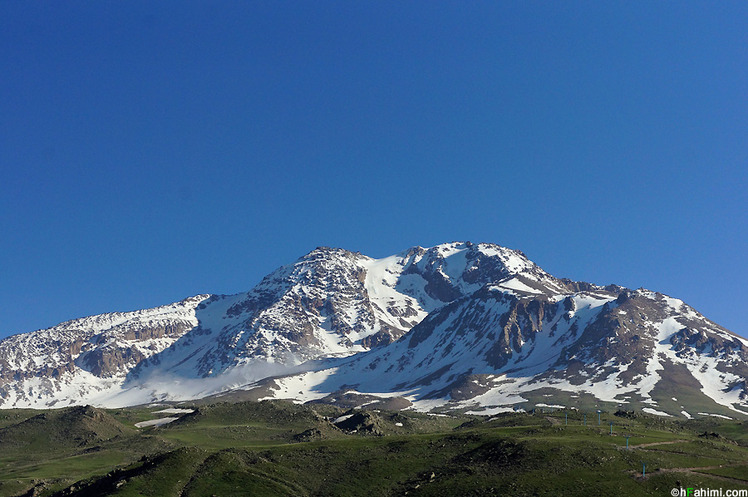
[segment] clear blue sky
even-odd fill
[[[381,258],[415,245],[429,246],[452,240],[488,241],[519,249],[554,275],[599,283],[651,288],[683,299],[713,320],[745,336],[748,224],[748,2],[705,2],[350,2],[171,2],[19,1],[0,3],[0,337],[41,328],[84,315],[157,306],[199,293],[232,293],[249,290],[266,274],[320,245],[338,246]]]

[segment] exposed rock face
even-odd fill
[[[731,412],[748,411],[748,341],[712,323],[680,301],[652,292],[554,278],[517,251],[495,245],[453,242],[428,249],[417,247],[381,260],[340,249],[321,247],[268,275],[251,291],[235,295],[201,295],[159,308],[79,319],[46,329],[0,341],[0,407],[53,406],[95,402],[111,405],[200,397],[235,388],[262,388],[262,395],[307,400],[383,403],[395,398],[404,405],[491,408],[525,405],[532,395],[566,399],[583,394],[602,402],[623,404],[635,402],[672,414],[714,406]],[[699,406],[678,405],[681,389],[684,397],[701,399]],[[280,376],[252,387],[255,381]]]

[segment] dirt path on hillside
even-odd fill
[[[632,445],[629,447],[634,448],[641,448],[660,445],[666,445],[679,443],[688,442],[688,440],[674,440],[670,441],[654,442],[635,445]]]
[[[708,473],[699,472],[700,469],[706,471],[723,467],[729,467],[742,466],[745,464],[738,463],[736,464],[729,464],[713,466],[685,468],[661,468],[656,471],[659,473],[682,473],[694,476],[708,477],[727,482],[741,484],[739,485],[748,486],[748,481],[735,478]]]
[[[681,473],[693,476],[699,476],[713,478],[717,480],[738,484],[744,486],[748,485],[748,481],[735,478],[708,473],[700,472],[707,471],[724,467],[731,467],[744,466],[746,463],[736,463],[734,464],[727,464],[711,466],[697,467],[669,468],[660,468],[648,474],[647,479],[651,474],[668,473]],[[682,440],[678,440],[644,443],[645,444],[632,445],[631,448],[640,448],[647,451],[646,447],[653,447],[661,445],[669,445],[679,443],[688,442],[688,440]],[[634,473],[634,475],[638,475],[637,478],[641,478],[641,473]]]

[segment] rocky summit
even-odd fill
[[[85,404],[111,407],[204,398],[243,399],[276,398],[354,406],[378,406],[441,412],[456,411],[490,414],[517,409],[612,408],[676,417],[715,416],[748,417],[748,341],[714,323],[678,299],[644,289],[633,290],[615,285],[602,286],[553,277],[519,251],[492,244],[456,242],[428,248],[415,247],[387,258],[375,259],[347,250],[321,247],[268,275],[253,289],[237,295],[198,295],[173,304],[139,311],[105,314],[66,322],[48,329],[13,336],[0,341],[0,407],[56,407]]]

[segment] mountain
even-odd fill
[[[331,401],[344,395],[347,403],[371,403],[377,397],[400,396],[419,408],[470,408],[470,412],[494,413],[513,410],[519,404],[526,408],[576,406],[618,409],[635,408],[654,414],[688,417],[705,413],[723,416],[748,415],[748,342],[711,322],[680,301],[655,292],[588,286],[574,293],[549,295],[534,291],[508,289],[501,284],[488,285],[470,296],[456,300],[431,314],[402,339],[388,347],[361,354],[348,361],[315,371],[279,378],[258,385],[278,397]]]
[[[228,395],[361,405],[386,402],[418,409],[458,409],[492,413],[519,407],[591,405],[641,409],[655,414],[691,417],[700,413],[734,416],[748,415],[748,341],[708,320],[681,301],[654,292],[559,279],[545,272],[520,252],[496,245],[455,242],[428,248],[417,247],[381,260],[345,250],[321,247],[268,275],[253,290],[235,295],[201,295],[159,308],[83,318],[0,341],[0,407],[49,407],[87,403],[111,406]]]

